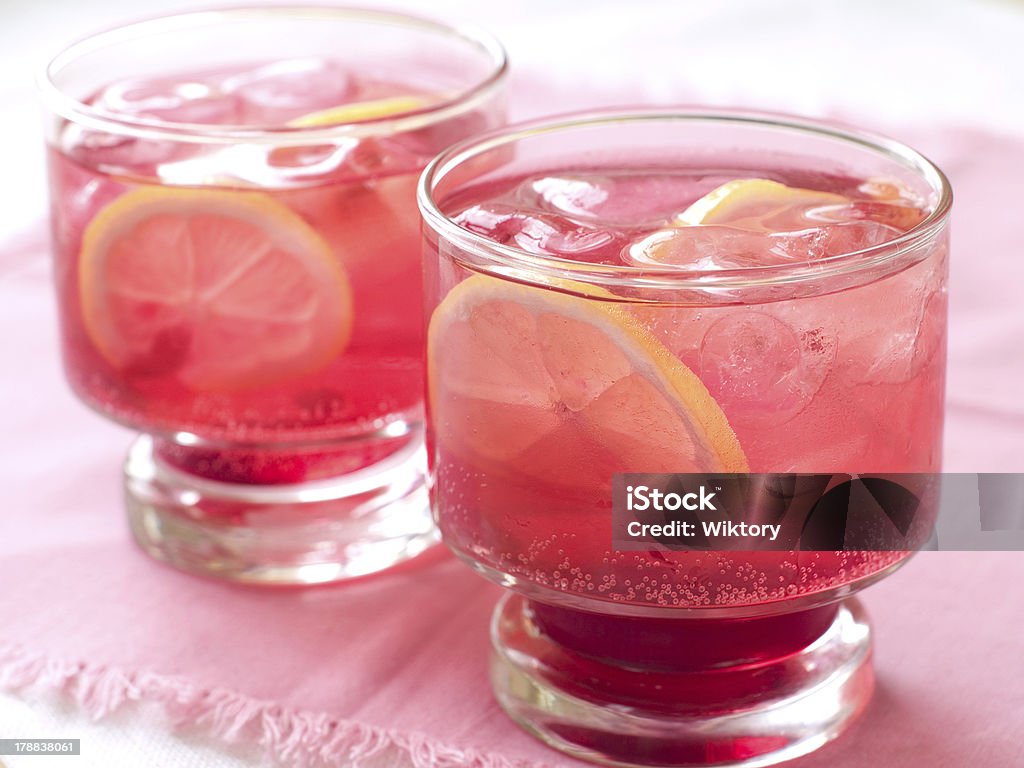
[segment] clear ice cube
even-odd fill
[[[784,424],[802,411],[821,387],[830,370],[836,354],[836,343],[821,328],[799,329],[766,311],[756,310],[734,310],[715,321],[706,331],[699,350],[698,363],[700,377],[733,423],[760,427]]]
[[[147,80],[133,79],[115,83],[102,90],[94,99],[94,106],[114,114],[154,119],[172,123],[214,124],[227,124],[240,122],[239,104],[214,76],[200,78],[195,76],[184,80],[168,78],[160,78]]]
[[[677,267],[695,270],[721,270],[811,262],[844,254],[887,242],[900,234],[898,229],[870,220],[831,223],[792,232],[758,232],[731,226],[717,225],[685,226],[661,230],[631,245],[624,253],[625,261],[640,266]]]
[[[619,236],[609,230],[583,226],[564,217],[535,211],[526,211],[508,204],[491,203],[469,207],[455,218],[456,223],[471,231],[503,244],[512,245],[533,254],[569,257],[582,257],[589,261],[595,255],[609,250],[616,251],[620,247]]]
[[[605,225],[633,228],[650,228],[663,225],[694,199],[694,184],[678,176],[667,174],[662,175],[640,174],[604,175],[580,173],[573,175],[543,176],[527,179],[520,186],[515,196],[517,204],[566,217],[581,223],[600,223]]]
[[[920,272],[930,265],[919,264],[887,279],[878,290],[866,289],[862,292],[860,313],[849,317],[862,317],[860,321],[848,320],[840,325],[840,374],[851,383],[876,384],[906,384],[933,361],[943,342],[943,328],[948,297],[939,284],[939,269],[924,278]]]
[[[339,63],[321,59],[310,58],[283,60],[257,67],[226,79],[224,83],[225,90],[233,93],[240,101],[246,123],[267,124],[285,121],[310,113],[335,107],[350,100],[354,87],[350,77]]]
[[[591,219],[596,217],[596,212],[609,196],[609,180],[604,177],[581,178],[545,176],[525,182],[521,188],[525,193],[523,202],[538,204],[543,209],[570,217]]]

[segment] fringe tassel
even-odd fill
[[[12,691],[37,687],[69,696],[91,719],[98,720],[133,702],[155,702],[161,705],[174,727],[195,727],[227,743],[255,742],[274,760],[302,768],[410,763],[417,768],[547,768],[539,765],[474,750],[463,750],[441,744],[422,734],[401,733],[311,712],[286,710],[280,706],[222,689],[203,689],[183,679],[145,673],[131,674],[117,669],[49,659],[14,646],[0,645],[0,689]]]

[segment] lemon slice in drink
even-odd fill
[[[711,225],[727,225],[764,231],[784,231],[796,223],[801,230],[808,225],[806,220],[798,221],[805,211],[818,207],[845,204],[849,199],[839,194],[788,186],[768,179],[753,178],[735,180],[725,183],[702,197],[677,216],[674,222],[676,226]]]
[[[428,100],[422,97],[405,95],[352,103],[330,108],[304,115],[289,122],[287,126],[303,128],[320,127],[380,119],[418,110],[428,105]]]
[[[708,270],[763,265],[777,243],[771,243],[764,237],[784,233],[799,233],[822,227],[829,223],[825,215],[832,215],[850,202],[848,198],[834,193],[789,186],[768,179],[753,178],[734,180],[721,185],[694,202],[665,228],[657,231],[630,246],[628,253],[634,263],[644,265],[673,265]]]
[[[474,276],[456,286],[433,313],[428,334],[428,387],[437,444],[486,471],[499,471],[561,485],[598,486],[610,483],[612,472],[746,472],[747,460],[723,412],[696,375],[655,338],[629,312],[609,302],[561,293],[577,287],[569,280],[549,289],[524,286],[492,277]]]
[[[245,192],[152,187],[127,192],[102,210],[87,227],[79,259],[80,297],[85,330],[104,358],[117,369],[154,368],[198,391],[227,391],[275,384],[322,368],[346,347],[353,322],[352,296],[347,275],[327,243],[299,216],[265,194]]]

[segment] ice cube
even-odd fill
[[[523,186],[524,191],[528,191],[527,199],[533,198],[532,202],[540,202],[542,206],[556,213],[579,218],[595,218],[597,208],[608,199],[610,182],[606,177],[579,178],[546,176],[526,182]]]
[[[390,137],[386,136],[365,138],[360,140],[346,156],[345,166],[350,175],[358,178],[381,177],[412,173],[417,173],[428,163],[432,156],[423,154],[404,140],[404,135]]]
[[[240,121],[239,105],[233,96],[222,88],[217,79],[213,75],[184,78],[131,79],[112,84],[101,91],[94,99],[94,106],[114,114],[154,119],[172,123],[211,124],[227,124],[236,123]]]
[[[796,232],[780,232],[767,235],[771,242],[770,253],[781,262],[790,261],[814,261],[841,255],[888,242],[902,233],[898,230],[885,224],[871,220],[838,222],[837,223]]]
[[[822,328],[799,329],[763,310],[735,310],[720,318],[709,327],[701,343],[698,359],[699,376],[734,424],[760,427],[781,425],[798,415],[807,405],[820,388],[830,370],[835,357],[835,343]]]
[[[81,238],[87,226],[102,209],[126,191],[127,187],[117,179],[103,175],[97,175],[86,167],[61,157],[55,157],[50,169],[54,191],[60,195],[55,201],[53,223],[53,233],[57,242],[58,252],[77,253],[80,247]],[[67,265],[58,258],[56,264],[58,271]]]
[[[485,236],[499,243],[512,245],[533,254],[580,258],[590,262],[606,256],[616,257],[622,245],[622,237],[613,232],[602,228],[583,226],[561,216],[523,210],[515,206],[498,203],[490,203],[470,207],[454,218],[456,223],[472,232]]]
[[[273,184],[274,179],[266,162],[267,150],[260,146],[248,144],[205,147],[191,156],[182,158],[167,158],[156,167],[156,174],[161,181],[173,185],[198,186],[230,186],[249,187]]]
[[[668,174],[624,173],[602,175],[581,173],[570,175],[532,177],[521,183],[515,197],[517,203],[569,218],[580,223],[599,222],[607,226],[651,228],[663,225],[695,198],[695,183],[694,178]]]
[[[842,360],[843,374],[852,382],[875,384],[904,384],[912,379],[932,361],[942,344],[947,300],[945,291],[938,289],[921,291],[920,287],[907,285],[905,294],[890,293],[886,298],[879,296],[879,303],[870,313],[870,319],[857,324],[847,323],[842,341]]]
[[[870,221],[890,227],[900,233],[906,232],[924,220],[926,216],[924,209],[907,201],[899,200],[880,201],[876,200],[853,200],[847,204],[820,208],[815,211],[816,217],[822,220],[843,222]]]
[[[83,164],[109,172],[145,176],[154,175],[158,165],[174,158],[188,156],[195,151],[197,145],[187,145],[180,142],[166,141],[148,138],[143,139],[95,130],[76,124],[68,124],[60,137],[60,145],[63,152]]]
[[[251,124],[268,124],[281,123],[310,113],[335,107],[351,99],[353,92],[353,83],[343,67],[337,62],[314,58],[282,60],[254,68],[226,79],[223,87],[239,99],[245,122]]]
[[[849,384],[905,384],[933,362],[943,346],[947,295],[944,283],[947,270],[948,251],[945,245],[936,244],[926,259],[855,290],[835,294],[831,301],[839,338],[838,374]]]
[[[281,188],[323,183],[360,182],[379,177],[389,177],[414,170],[423,165],[410,165],[408,160],[376,147],[373,139],[360,140],[353,138],[340,137],[329,143],[308,144],[276,147],[260,144],[238,143],[212,149],[175,163],[167,163],[159,167],[160,178],[172,184],[191,185],[208,184]],[[405,169],[399,164],[407,161]]]
[[[789,232],[757,232],[742,228],[722,225],[699,225],[678,227],[660,230],[631,245],[623,254],[626,261],[639,266],[677,267],[695,270],[721,270],[811,262],[852,252],[889,241],[900,233],[894,228],[873,220],[843,222]]]
[[[761,266],[767,262],[773,243],[763,235],[725,226],[693,226],[681,228],[661,230],[629,246],[623,253],[624,260],[636,266],[669,267],[685,268],[689,270],[709,271]]]

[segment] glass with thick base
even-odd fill
[[[226,579],[267,584],[331,582],[372,573],[416,556],[438,540],[428,509],[422,441],[422,322],[420,240],[414,185],[424,166],[442,147],[501,123],[505,56],[498,42],[481,33],[397,14],[324,6],[262,6],[188,13],[131,24],[77,41],[51,61],[40,81],[47,117],[55,279],[65,374],[77,397],[100,414],[141,432],[124,465],[125,496],[132,532],[146,552],[177,567]]]
[[[811,474],[934,473],[939,470],[944,386],[949,185],[942,173],[918,153],[895,142],[857,131],[772,115],[657,111],[599,113],[531,123],[471,139],[444,152],[424,171],[419,192],[426,247],[428,442],[433,510],[446,544],[478,572],[509,589],[492,618],[491,682],[499,703],[516,722],[553,747],[592,762],[629,766],[766,766],[806,754],[843,732],[865,707],[873,689],[871,627],[854,593],[904,564],[915,545],[875,549],[763,551],[748,538],[727,546],[623,547],[613,546],[613,475],[620,473],[788,473]]]

